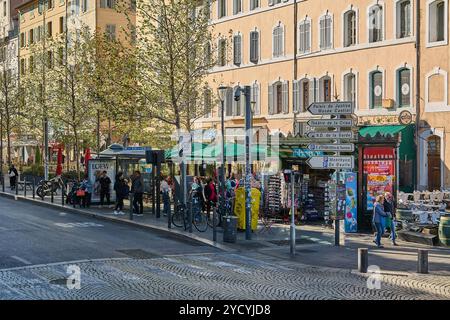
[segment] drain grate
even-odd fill
[[[160,255],[153,253],[140,249],[124,249],[122,250],[116,250],[116,251],[126,255],[133,258],[138,259],[150,259],[162,257]]]
[[[290,240],[274,240],[270,241],[267,242],[269,242],[276,245],[281,246],[288,245],[290,244]],[[311,244],[315,243],[314,241],[307,239],[296,239],[296,244]]]
[[[63,286],[67,285],[67,279],[65,278],[61,278],[57,279],[51,280],[49,282],[50,284],[59,285],[63,285]]]

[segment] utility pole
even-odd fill
[[[245,192],[246,196],[245,200],[246,208],[245,212],[246,214],[245,220],[246,224],[246,240],[251,240],[251,204],[252,200],[251,195],[251,173],[250,154],[251,136],[252,132],[251,123],[252,119],[251,100],[251,86],[245,86],[244,89],[246,111],[245,114],[245,153],[246,157],[245,172]]]
[[[45,60],[46,55],[45,51],[46,45],[46,38],[48,35],[47,33],[48,31],[46,27],[46,5],[48,0],[42,0],[43,20],[43,34],[44,32],[43,38],[42,61],[42,80],[41,97],[41,101],[44,113],[44,179],[48,181],[49,175],[49,154],[48,150],[49,146],[49,140],[48,116],[47,112],[48,112],[45,101],[46,87],[46,74],[45,70],[46,58]]]

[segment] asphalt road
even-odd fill
[[[160,256],[182,254],[209,253],[217,252],[217,249],[203,245],[191,240],[181,239],[166,233],[151,231],[134,227],[58,211],[8,199],[1,197],[0,202],[0,269],[31,265],[91,259],[118,258],[122,257],[135,258],[152,258]]]

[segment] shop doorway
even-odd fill
[[[428,168],[428,190],[441,190],[441,161],[440,156],[441,150],[441,137],[434,135],[428,138],[427,142],[428,148],[427,152]]]

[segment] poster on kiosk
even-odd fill
[[[115,192],[113,191],[113,187],[115,182],[116,168],[116,164],[115,160],[103,159],[89,159],[89,166],[88,173],[89,179],[93,187],[93,192],[91,200],[92,203],[100,203],[100,186],[98,180],[104,170],[107,172],[107,176],[111,179],[110,192],[110,200],[113,204],[115,200]]]
[[[393,194],[395,179],[395,157],[394,148],[390,147],[369,147],[364,149],[364,172],[367,177],[366,184],[367,182],[367,211],[373,210],[375,199],[378,195],[382,195],[386,192]]]
[[[357,195],[358,197],[357,190],[357,174],[353,172],[345,173],[346,200],[346,207],[344,223],[345,231],[347,233],[357,233]]]

